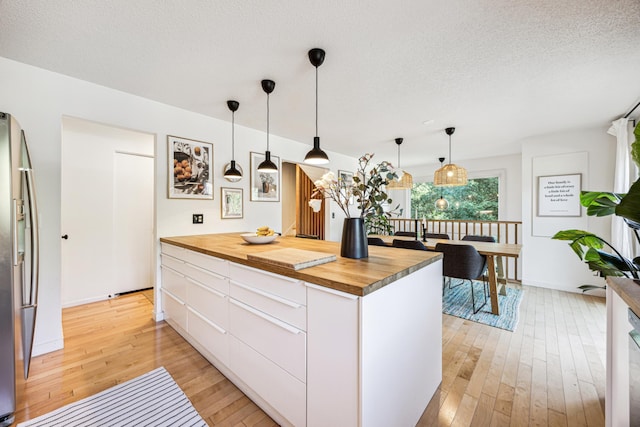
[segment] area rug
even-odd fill
[[[87,426],[189,426],[206,427],[207,425],[197,412],[184,393],[164,368],[160,367],[143,375],[108,389],[104,391],[28,421],[18,424],[18,427],[37,426],[58,427]]]
[[[467,280],[461,285],[462,281],[458,279],[452,279],[452,288],[446,287],[443,300],[443,313],[470,320],[476,322],[503,329],[514,331],[518,323],[519,309],[523,294],[522,290],[508,287],[506,288],[507,296],[499,295],[498,300],[500,315],[494,315],[491,311],[491,301],[489,297],[487,303],[478,313],[474,314],[471,305],[471,289]],[[474,281],[474,291],[477,305],[481,304],[483,283],[479,281]]]

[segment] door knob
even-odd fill
[[[66,235],[62,235],[61,238],[67,240],[68,238],[68,234],[64,234]]]

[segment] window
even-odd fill
[[[411,210],[414,218],[473,220],[480,220],[493,221],[498,220],[499,194],[499,177],[469,179],[467,186],[457,187],[435,187],[432,182],[415,183],[411,192]],[[448,209],[442,210],[435,207],[436,200],[442,195],[449,203]]]

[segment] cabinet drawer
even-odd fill
[[[228,327],[228,296],[214,289],[208,287],[187,277],[188,284],[187,287],[187,305],[192,308],[205,318],[225,329]]]
[[[263,271],[233,263],[229,264],[229,278],[234,281],[259,289],[306,306],[306,289],[302,281]]]
[[[229,314],[229,325],[230,333],[272,361],[302,382],[306,382],[306,333],[292,326],[230,297]]]
[[[306,332],[306,306],[283,298],[281,297],[241,283],[230,281],[230,293],[231,297],[268,314],[276,318],[292,325]]]
[[[162,253],[161,256],[161,265],[168,267],[176,271],[181,274],[185,275],[187,272],[187,264],[183,261],[170,255]]]
[[[187,315],[188,331],[190,335],[223,364],[228,365],[229,360],[228,339],[227,331],[222,327],[210,321],[195,311],[191,307],[187,307]]]
[[[221,275],[212,272],[191,264],[185,264],[185,275],[190,278],[191,278],[200,283],[225,295],[229,295],[229,287],[227,278]]]
[[[187,320],[186,307],[183,301],[181,301],[169,292],[163,289],[162,296],[162,304],[165,320],[173,326],[174,323],[185,331],[187,330]]]
[[[184,254],[186,251],[186,249],[173,245],[165,243],[161,243],[161,253],[170,255],[177,258],[182,259],[184,258]]]
[[[212,272],[216,273],[225,277],[229,277],[229,262],[225,260],[186,249],[183,256],[185,261],[191,264]]]
[[[230,347],[230,368],[242,381],[259,395],[294,426],[306,426],[306,385],[280,368],[250,347],[230,335],[229,339]]]
[[[163,289],[169,292],[179,299],[184,302],[186,299],[186,285],[187,281],[185,276],[177,271],[163,264],[161,265],[162,275],[162,289]]]

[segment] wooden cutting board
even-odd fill
[[[298,270],[334,261],[336,260],[336,255],[320,252],[291,248],[280,249],[252,254],[246,254],[249,260],[257,261],[292,269]]]

